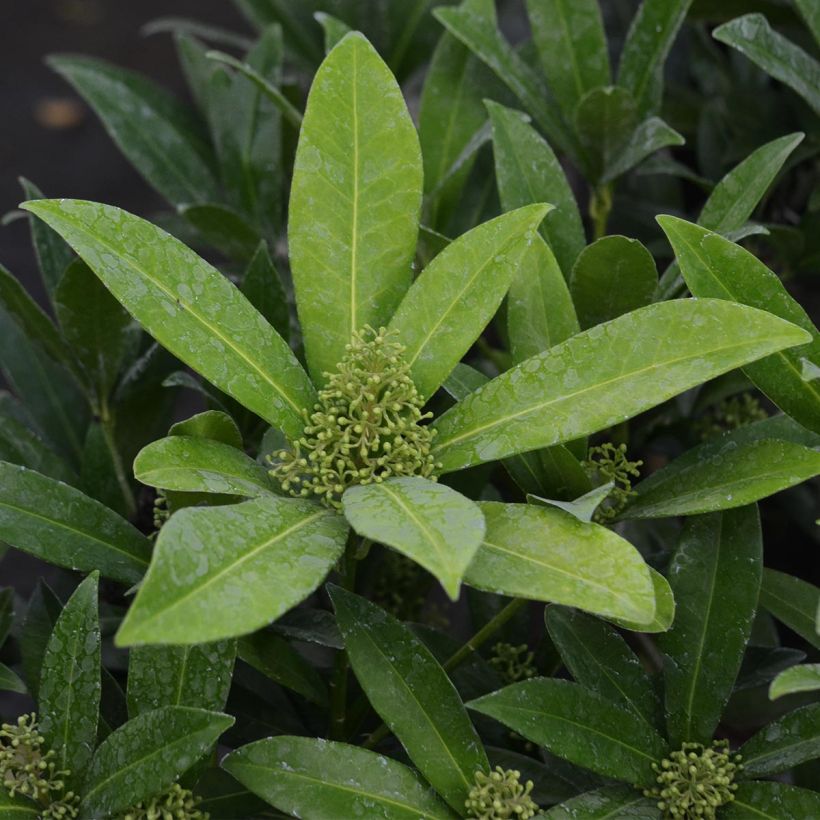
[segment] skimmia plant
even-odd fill
[[[156,21],[151,32],[172,31],[194,106],[190,110],[144,78],[92,59],[60,55],[49,62],[95,110],[115,142],[172,209],[146,220],[110,204],[44,197],[25,181],[25,203],[48,303],[42,310],[12,275],[0,269],[0,363],[11,392],[0,394],[0,541],[56,566],[25,603],[11,587],[0,591],[0,817],[87,818],[579,818],[820,817],[820,588],[792,574],[764,537],[788,524],[807,541],[817,541],[814,479],[820,474],[820,350],[817,329],[798,300],[817,262],[817,15],[812,4],[744,4],[651,0],[636,4],[526,0],[529,40],[516,43],[501,32],[510,11],[490,0],[433,3],[237,0],[257,39],[177,18]],[[784,124],[778,131],[730,119],[744,104],[740,86]],[[180,389],[194,390],[202,411],[178,421],[172,407]]]

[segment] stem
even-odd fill
[[[605,185],[592,192],[589,204],[589,213],[593,226],[593,237],[596,241],[606,235],[607,225],[608,220],[613,204],[611,185]]]
[[[443,665],[444,671],[449,672],[461,665],[470,655],[482,645],[504,625],[527,603],[527,599],[514,598],[448,659]],[[389,734],[389,729],[385,724],[381,724],[371,734],[362,745],[365,748],[369,749],[374,747]]]
[[[108,405],[107,399],[103,397],[100,407],[100,419],[101,427],[113,464],[116,479],[125,503],[128,518],[133,519],[137,512],[137,503],[127,475],[124,466],[115,438],[115,418]]]

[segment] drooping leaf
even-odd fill
[[[769,699],[774,700],[789,694],[820,690],[820,664],[798,664],[782,671],[772,680],[769,689]]]
[[[613,235],[600,238],[583,250],[576,260],[570,279],[570,290],[581,327],[585,329],[610,320],[651,303],[658,281],[657,270],[652,256],[641,242],[623,236]]]
[[[739,751],[743,759],[744,775],[752,777],[766,777],[784,772],[806,761],[820,757],[820,704],[811,704],[792,711],[765,727],[743,744]]]
[[[673,747],[685,742],[709,743],[733,687],[750,634],[759,594],[762,568],[762,539],[757,508],[753,506],[691,519],[687,522],[669,572],[669,578],[678,606],[672,629],[657,639],[664,656],[665,689],[668,733]]]
[[[558,756],[601,775],[641,786],[653,786],[656,776],[651,763],[664,757],[668,747],[666,741],[644,721],[628,709],[574,683],[556,679],[538,678],[514,684],[468,703],[469,708],[499,720],[514,731]]]
[[[719,235],[682,220],[669,216],[657,218],[673,246],[687,284],[695,296],[726,299],[762,309],[804,328],[811,336],[811,343],[786,351],[782,351],[746,367],[745,372],[754,383],[786,412],[810,429],[820,433],[820,384],[802,379],[802,359],[820,365],[820,333],[799,303],[790,296],[777,276],[749,252]]]
[[[86,817],[107,817],[137,804],[142,800],[161,794],[192,766],[234,722],[234,718],[224,714],[189,707],[171,706],[144,713],[129,721],[106,738],[96,750],[85,780],[81,812]]]
[[[143,220],[111,206],[71,200],[41,201],[25,205],[68,240],[119,301],[164,347],[253,412],[293,436],[302,432],[301,408],[312,405],[316,393],[288,345],[223,275],[176,239]]]
[[[285,341],[290,341],[290,317],[287,297],[281,277],[273,263],[265,242],[259,244],[247,267],[242,282],[241,290],[246,297],[274,328]]]
[[[765,312],[719,300],[699,299],[667,302],[648,306],[568,339],[563,343],[525,361],[481,387],[435,421],[438,432],[433,449],[445,472],[582,437],[627,419],[695,385],[778,350],[808,341],[807,332]]]
[[[151,567],[116,637],[119,645],[204,643],[248,633],[268,624],[302,600],[319,585],[342,552],[348,530],[342,517],[323,507],[306,501],[267,497],[232,506],[180,510],[162,528],[156,544]]]
[[[105,506],[67,485],[20,466],[0,462],[0,539],[51,563],[86,572],[98,569],[102,575],[127,584],[133,584],[140,580],[148,565],[151,544],[137,529]]]
[[[290,814],[307,816],[321,820],[335,820],[342,817],[367,817],[376,820],[450,820],[455,816],[413,770],[396,761],[358,747],[319,739],[283,736],[259,741],[243,747],[229,755],[221,765],[238,780],[273,806]]]
[[[820,814],[820,793],[778,782],[764,781],[752,781],[739,784],[734,801],[721,809],[722,818],[729,820],[748,820],[753,817],[768,820],[783,820],[783,818],[810,818]]]
[[[466,584],[491,592],[572,606],[601,615],[626,618],[645,623],[650,622],[655,612],[655,598],[649,569],[635,548],[613,532],[596,524],[586,524],[558,508],[494,502],[480,502],[486,523],[486,536],[465,576]]]
[[[412,277],[411,263],[416,246],[422,189],[422,164],[418,137],[396,81],[373,47],[358,33],[350,33],[326,58],[314,79],[305,114],[296,155],[291,193],[288,235],[298,310],[310,369],[317,383],[340,362],[353,333],[366,326],[385,326],[410,285]]]
[[[549,506],[554,506],[571,514],[584,523],[592,523],[595,512],[602,502],[607,498],[614,487],[614,482],[610,482],[593,489],[571,501],[544,498],[531,494],[526,495],[528,503],[539,504]]]
[[[404,356],[410,367],[413,381],[424,398],[432,395],[475,341],[497,310],[511,283],[528,257],[528,250],[536,239],[535,230],[549,208],[544,205],[531,205],[501,216],[477,227],[463,235],[438,254],[412,285],[396,311],[388,327],[397,333],[397,338],[406,348]]]
[[[65,775],[68,789],[76,791],[92,758],[97,735],[101,695],[101,642],[98,609],[98,574],[94,573],[78,586],[59,617],[47,644],[43,660],[38,701],[41,723],[40,728],[49,749],[55,753],[55,763],[58,770],[70,773]]]
[[[764,570],[760,593],[760,605],[787,626],[816,648],[820,650],[820,636],[817,629],[817,615],[820,604],[820,589],[810,583],[784,573],[768,568]]]
[[[411,759],[440,795],[454,808],[460,811],[472,785],[475,771],[488,769],[486,755],[455,688],[442,668],[422,642],[403,624],[369,601],[333,586],[331,596],[350,661],[357,678],[374,708],[402,743]]]
[[[580,795],[548,810],[543,816],[545,820],[613,820],[619,818],[634,820],[660,820],[661,814],[654,799],[643,797],[641,792],[631,787],[621,786],[607,786]]]

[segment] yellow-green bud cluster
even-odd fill
[[[587,458],[583,464],[593,483],[598,487],[611,482],[615,485],[595,512],[594,519],[598,524],[605,524],[618,515],[624,508],[629,498],[635,494],[632,488],[632,479],[640,476],[639,467],[644,463],[640,460],[630,462],[626,456],[626,444],[615,445],[609,442],[589,448]]]
[[[328,506],[339,508],[341,495],[350,486],[377,483],[393,476],[418,476],[433,478],[437,466],[431,451],[434,429],[421,424],[433,414],[422,413],[423,401],[411,379],[408,366],[403,358],[404,348],[382,327],[378,332],[367,326],[355,334],[334,374],[326,374],[327,384],[320,392],[312,414],[305,413],[306,424],[302,437],[292,443],[292,450],[278,451],[271,474],[287,493],[301,497],[317,496]]]
[[[54,752],[45,748],[45,739],[39,731],[36,714],[21,715],[15,724],[3,723],[0,727],[0,783],[11,796],[22,795],[41,805],[46,810],[40,815],[44,818],[77,818],[79,797],[71,791],[65,792],[65,779],[71,772],[57,770]]]
[[[119,820],[208,820],[210,814],[200,811],[197,807],[202,800],[189,790],[184,788],[178,784],[174,785],[160,796],[144,801],[120,815]]]
[[[168,507],[168,500],[166,494],[162,489],[158,489],[153,504],[153,522],[155,530],[158,532],[170,517],[170,511]]]
[[[470,790],[468,798],[465,802],[468,817],[480,820],[528,820],[535,815],[539,807],[530,796],[534,783],[528,780],[525,785],[520,782],[521,773],[516,770],[505,770],[497,765],[489,774],[479,770],[474,775],[475,784]]]
[[[768,418],[767,412],[761,405],[757,398],[750,393],[746,392],[723,400],[714,406],[695,423],[695,429],[701,440],[707,440],[722,434]]]
[[[498,671],[503,680],[507,683],[513,683],[533,677],[538,673],[534,663],[534,653],[528,650],[527,644],[513,645],[508,643],[500,642],[493,646],[493,657],[489,660],[490,665]]]
[[[737,787],[734,778],[742,768],[740,755],[731,755],[727,741],[715,741],[708,747],[695,743],[684,743],[681,749],[672,753],[658,764],[652,764],[657,776],[657,786],[644,792],[645,796],[657,799],[657,805],[667,820],[694,820],[701,817],[710,820],[717,817],[717,809],[733,801]]]

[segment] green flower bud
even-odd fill
[[[520,772],[515,770],[505,770],[498,766],[489,774],[479,770],[474,775],[475,784],[471,789],[465,804],[468,817],[480,820],[529,820],[535,815],[539,808],[530,795],[533,788],[533,781],[527,781],[525,785],[520,782]]]
[[[134,807],[119,815],[117,820],[209,820],[209,814],[199,811],[197,807],[201,800],[189,790],[182,787],[178,784],[174,784],[167,791],[160,795],[141,802]]]
[[[712,407],[694,423],[694,430],[701,440],[707,440],[728,432],[767,418],[768,414],[755,396],[750,393],[747,392],[724,399]]]
[[[493,647],[493,657],[489,660],[490,665],[498,671],[505,683],[513,683],[536,676],[537,670],[534,665],[534,653],[528,650],[527,644],[517,645],[500,642]]]
[[[640,475],[639,467],[644,463],[640,461],[631,462],[626,458],[626,444],[615,445],[609,442],[602,445],[589,448],[587,458],[582,464],[595,485],[599,486],[612,482],[614,486],[597,510],[593,518],[596,523],[605,524],[620,513],[625,506],[629,498],[635,494],[632,488],[632,478]]]

